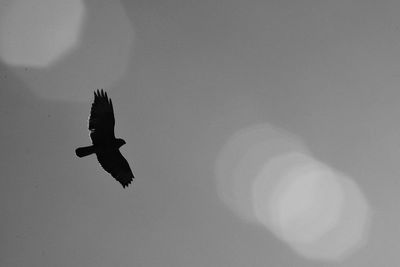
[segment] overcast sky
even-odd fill
[[[321,266],[320,262],[305,259],[295,253],[261,226],[244,222],[223,203],[217,193],[214,170],[218,154],[229,137],[243,128],[262,123],[276,126],[296,136],[316,157],[352,177],[368,200],[374,215],[367,244],[342,262],[322,264],[325,266],[400,266],[400,260],[400,193],[400,1],[255,1],[223,0],[219,1],[141,0],[123,1],[116,7],[108,1],[85,1],[88,14],[86,33],[82,33],[81,47],[70,53],[70,57],[46,70],[10,66],[3,62],[0,66],[1,175],[0,184],[0,202],[1,266],[107,266],[166,267]],[[125,139],[127,143],[121,150],[129,162],[136,176],[133,185],[124,189],[101,168],[94,156],[80,159],[75,156],[75,147],[91,144],[86,125],[94,90],[104,87],[113,101],[116,119],[116,135]],[[102,51],[103,47],[120,44],[109,58],[118,58],[118,65],[106,56],[95,54],[99,61],[85,61],[93,51]],[[121,35],[113,28],[98,27],[99,36],[89,31],[97,26],[89,18],[100,20],[107,23],[121,19]],[[95,76],[100,69],[108,73],[118,68],[116,76]],[[93,82],[81,82],[87,74]]]

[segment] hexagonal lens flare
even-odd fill
[[[1,11],[0,30],[0,55],[4,62],[14,66],[33,67],[47,67],[65,55],[77,46],[82,27],[85,10],[82,0],[17,0],[12,2]]]
[[[369,207],[366,200],[354,182],[346,176],[314,158],[296,138],[275,128],[265,125],[248,129],[233,136],[225,146],[218,159],[216,167],[218,190],[223,201],[238,215],[246,221],[261,224],[281,240],[286,243],[297,253],[309,259],[332,261],[342,260],[359,248],[365,243],[371,215]]]

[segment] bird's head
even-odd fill
[[[116,140],[116,144],[118,148],[119,148],[124,145],[126,144],[125,140],[121,139],[122,138],[117,138]]]

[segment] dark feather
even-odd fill
[[[90,136],[94,145],[101,143],[110,141],[115,139],[114,131],[115,121],[112,103],[110,99],[108,99],[107,93],[102,90],[100,91],[98,90],[94,92],[94,101],[92,105],[89,120],[89,124]]]
[[[98,161],[103,168],[105,170],[113,176],[116,180],[120,182],[123,187],[128,186],[133,180],[134,176],[127,161],[123,156],[117,148],[112,150],[106,150],[100,151],[96,153]]]
[[[111,99],[108,98],[107,93],[102,90],[98,90],[94,92],[94,100],[92,104],[89,119],[89,128],[93,146],[80,148],[76,150],[77,155],[80,157],[86,156],[92,153],[95,153],[101,166],[115,178],[124,187],[128,186],[134,178],[134,176],[127,161],[119,151],[119,147],[125,143],[125,141],[115,138],[114,131],[115,121],[113,107]]]
[[[84,147],[81,147],[76,149],[76,151],[75,151],[77,156],[80,157],[84,157],[89,155],[95,153],[95,149],[94,146],[88,146]]]

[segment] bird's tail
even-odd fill
[[[80,157],[84,157],[89,155],[93,153],[95,153],[95,151],[94,146],[88,146],[84,147],[81,147],[76,149],[75,151],[77,156]]]

